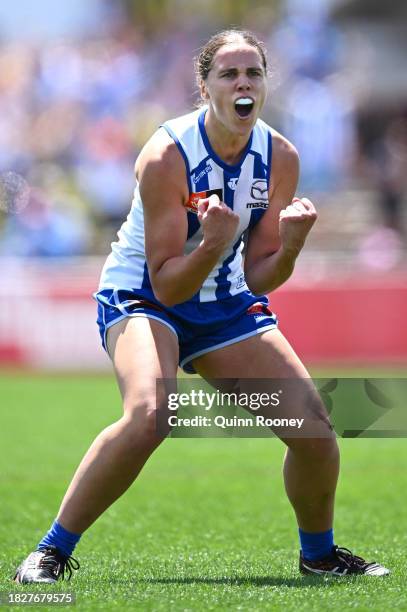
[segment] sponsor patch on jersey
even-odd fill
[[[194,184],[198,183],[200,179],[204,177],[206,174],[210,173],[213,169],[210,163],[208,163],[203,170],[198,173],[199,174],[194,174],[192,177]]]
[[[213,189],[211,190],[194,193],[191,193],[188,201],[185,205],[185,207],[189,212],[197,213],[198,204],[199,200],[203,199],[208,198],[212,195],[218,195],[219,199],[223,201],[223,189]]]
[[[267,209],[269,206],[268,202],[262,201],[264,202],[251,202],[246,204],[246,208],[251,209]]]
[[[269,197],[268,192],[267,179],[257,179],[252,183],[251,190],[251,197],[256,200],[259,200],[268,202]]]
[[[236,289],[239,289],[245,286],[246,284],[245,278],[244,274],[241,274],[238,278],[236,284]]]

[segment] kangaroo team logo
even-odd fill
[[[236,177],[234,178],[230,178],[227,184],[230,189],[234,191],[235,189],[236,191],[238,180],[240,180]]]

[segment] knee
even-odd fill
[[[317,465],[321,465],[331,463],[337,463],[339,460],[339,448],[335,436],[332,434],[331,436],[318,438],[305,438],[294,440],[289,445],[290,450],[298,457],[302,460]]]
[[[124,402],[124,414],[123,418],[124,426],[128,434],[129,438],[139,446],[141,442],[152,447],[158,446],[168,435],[171,432],[168,424],[168,405],[165,397],[159,400],[148,398],[134,401],[128,400]]]

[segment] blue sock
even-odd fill
[[[328,531],[316,533],[308,533],[299,528],[299,533],[301,548],[304,558],[310,560],[318,560],[328,556],[331,552],[334,545],[333,534],[333,529],[329,529]]]
[[[68,558],[72,553],[82,534],[75,534],[65,529],[55,520],[50,529],[37,546],[37,550],[51,545],[55,546],[62,555]]]

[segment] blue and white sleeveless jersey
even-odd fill
[[[197,201],[216,193],[222,201],[239,215],[240,222],[233,241],[204,282],[200,290],[189,300],[195,302],[210,302],[227,298],[248,290],[245,280],[242,265],[243,234],[257,223],[268,207],[268,194],[271,170],[272,148],[272,137],[270,127],[258,118],[239,163],[233,166],[227,164],[219,158],[211,146],[204,126],[206,107],[192,113],[169,121],[159,129],[165,129],[175,142],[185,162],[189,193],[189,199],[185,207],[188,220],[188,231],[184,254],[190,254],[202,241],[203,233],[197,217]],[[118,241],[112,244],[112,251],[103,268],[99,288],[128,289],[136,290],[144,298],[154,298],[146,262],[145,253],[143,210],[138,184],[136,186],[130,214],[118,233]]]

